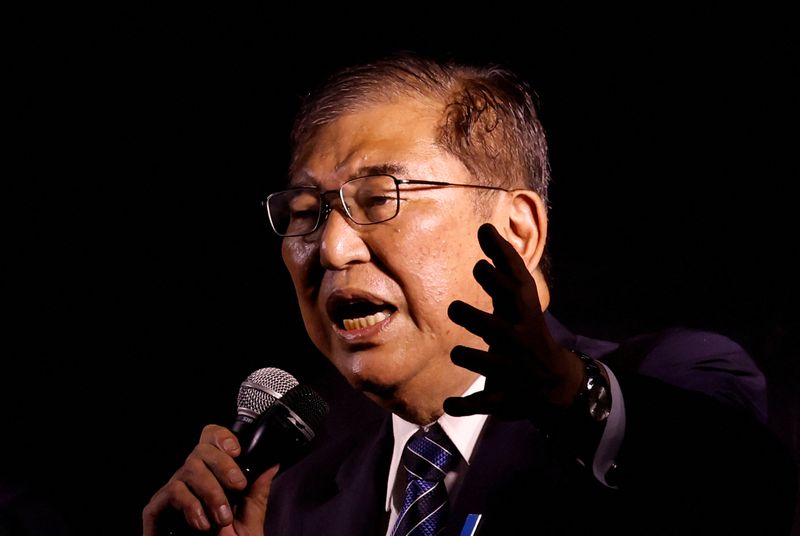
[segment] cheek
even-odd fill
[[[308,285],[310,270],[318,255],[316,246],[301,239],[294,238],[292,239],[284,239],[282,245],[281,252],[283,260],[291,276],[295,286],[299,290],[304,286]]]
[[[439,321],[443,319],[448,322],[446,311],[451,301],[458,299],[474,304],[482,291],[472,276],[473,266],[482,256],[476,237],[471,240],[469,236],[476,236],[478,223],[474,223],[475,233],[471,233],[473,222],[464,219],[452,218],[432,218],[428,220],[418,220],[407,236],[412,238],[403,242],[402,251],[398,252],[406,265],[408,285],[406,290],[412,313],[435,315]]]
[[[299,283],[303,278],[301,274],[307,264],[308,254],[298,245],[296,241],[291,241],[284,239],[281,248],[281,253],[283,261],[289,272],[296,289],[299,289]]]
[[[284,240],[282,247],[282,258],[290,274],[295,290],[305,325],[312,339],[316,339],[316,335],[320,328],[320,319],[315,307],[318,290],[318,284],[313,281],[312,270],[317,257],[317,247],[302,240]]]

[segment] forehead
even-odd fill
[[[304,147],[298,148],[299,156],[296,172],[290,179],[292,185],[318,185],[326,188],[335,186],[355,176],[380,172],[395,174],[411,173],[418,174],[453,173],[453,167],[462,168],[457,171],[463,178],[464,171],[462,163],[438,146],[437,141],[442,112],[441,106],[431,101],[408,98],[402,98],[390,102],[368,105],[358,111],[342,115],[334,121],[321,127]]]

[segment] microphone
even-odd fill
[[[267,409],[291,389],[298,385],[297,380],[290,374],[280,369],[269,367],[259,369],[253,372],[241,383],[237,398],[237,417],[230,428],[238,437],[246,428],[250,424]]]
[[[235,460],[247,479],[247,486],[242,490],[227,490],[228,502],[234,507],[240,504],[253,481],[266,469],[280,463],[282,471],[300,459],[307,451],[309,445],[316,435],[328,411],[328,405],[311,387],[299,384],[291,374],[276,368],[262,368],[253,372],[241,383],[237,399],[237,415],[231,428],[239,440],[241,453]],[[166,535],[179,536],[198,533],[186,525],[180,512],[172,510],[165,515]]]
[[[236,460],[248,481],[248,486],[240,493],[244,494],[254,479],[271,466],[280,463],[283,470],[293,464],[303,456],[328,412],[328,406],[314,390],[304,385],[296,385],[279,398],[238,435],[241,451]]]

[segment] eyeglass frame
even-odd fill
[[[273,232],[281,238],[305,236],[312,234],[320,228],[333,210],[332,204],[327,201],[327,196],[335,192],[342,204],[343,211],[349,220],[358,225],[376,225],[394,219],[400,212],[400,184],[414,184],[445,187],[464,187],[509,192],[513,190],[497,186],[411,179],[399,179],[391,174],[379,173],[354,177],[342,183],[339,188],[325,191],[321,191],[315,186],[301,186],[290,188],[269,194],[265,200],[261,201],[261,205],[266,209],[269,222]],[[391,217],[376,222],[360,223],[354,219],[344,199],[343,188],[350,182],[371,177],[389,177],[394,181],[396,196],[396,210]],[[277,231],[269,208],[269,200],[274,196],[297,190],[314,191],[318,193],[321,204],[317,221],[311,230],[304,233],[282,234]]]

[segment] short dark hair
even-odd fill
[[[546,139],[534,101],[533,93],[524,82],[511,72],[498,66],[484,67],[437,61],[410,54],[401,54],[341,70],[306,98],[298,114],[292,131],[290,172],[294,173],[303,148],[320,128],[343,115],[357,111],[371,104],[390,101],[399,96],[414,96],[442,103],[443,115],[437,142],[442,148],[460,160],[479,183],[512,188],[525,188],[535,191],[546,203],[550,172]]]
[[[321,128],[344,115],[356,112],[374,104],[391,102],[398,97],[415,97],[441,105],[442,113],[437,141],[440,147],[460,160],[479,184],[498,186],[510,189],[523,188],[537,192],[547,208],[550,171],[547,142],[534,99],[536,94],[511,71],[496,65],[476,66],[447,61],[442,62],[408,53],[404,53],[343,69],[329,78],[320,88],[306,97],[296,117],[291,136],[290,176],[296,172],[303,150]],[[550,268],[549,256],[544,254],[539,266],[548,280]],[[476,207],[480,210],[486,205],[481,202],[483,193],[478,191]]]

